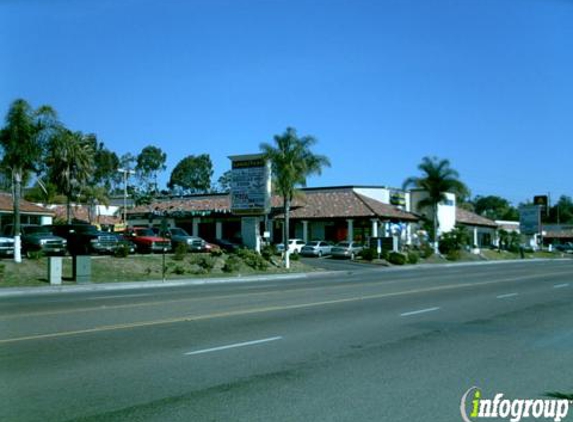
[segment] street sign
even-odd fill
[[[533,201],[534,205],[538,205],[540,206],[547,207],[548,205],[548,195],[537,195],[536,197],[535,195]]]
[[[270,212],[271,178],[270,163],[260,154],[251,155],[233,156],[229,157],[232,161],[231,184],[231,209],[233,213],[247,215],[260,215]]]
[[[533,235],[539,233],[541,225],[540,218],[540,211],[541,207],[538,205],[531,205],[527,206],[523,206],[519,209],[520,215],[520,230],[521,234],[529,235]]]

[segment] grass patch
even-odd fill
[[[167,254],[165,258],[166,266],[166,279],[184,279],[214,277],[225,277],[239,275],[244,276],[262,274],[277,274],[315,271],[315,269],[300,262],[292,262],[290,270],[273,266],[260,267],[254,268],[240,258],[234,255],[223,254],[217,257],[206,253],[187,254],[187,259],[179,260],[172,254]],[[152,255],[133,255],[123,258],[111,256],[94,256],[91,261],[92,283],[104,283],[159,280],[162,278],[162,264],[163,258],[161,254]],[[39,259],[24,259],[21,264],[16,264],[11,260],[1,260],[3,271],[0,270],[0,287],[48,286],[48,257]],[[72,257],[63,257],[63,284],[71,285],[76,283],[72,279]],[[238,265],[224,266],[230,257],[238,261]]]

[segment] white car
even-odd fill
[[[1,236],[0,239],[0,257],[9,257],[14,255],[14,239],[11,237],[7,237]]]
[[[302,239],[289,239],[289,248],[288,248],[291,253],[296,253],[300,254],[301,251],[305,243]],[[281,243],[277,245],[277,251],[281,253],[285,251],[284,245],[285,244]]]

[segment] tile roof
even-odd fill
[[[480,226],[487,227],[496,228],[499,226],[495,222],[489,219],[464,209],[457,207],[456,210],[456,223],[473,226]]]
[[[20,209],[22,213],[38,214],[42,215],[53,216],[54,214],[53,212],[43,207],[34,204],[24,199],[21,199],[20,204]],[[0,212],[4,212],[13,213],[13,200],[12,195],[8,193],[0,192]]]
[[[71,213],[72,219],[87,222],[94,224],[121,224],[121,217],[117,216],[95,215],[92,221],[90,221],[88,210],[87,206],[77,205],[71,206]],[[55,213],[55,220],[67,221],[67,209],[65,205],[57,205],[52,209]]]
[[[573,239],[573,230],[566,230],[562,231],[547,231],[545,235],[544,234],[544,238],[563,239]]]
[[[416,221],[420,219],[412,213],[403,211],[394,206],[382,203],[376,200],[358,194],[351,190],[343,191],[308,191],[296,197],[293,201],[291,208],[291,218],[296,219],[352,218],[379,218],[403,221]],[[211,212],[230,213],[230,195],[214,195],[194,198],[175,199],[156,203],[149,206],[141,206],[128,210],[128,214],[143,214],[152,211],[185,212]],[[282,218],[281,210],[283,202],[281,197],[273,195],[271,202],[272,206],[278,213],[275,217]]]

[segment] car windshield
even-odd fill
[[[86,233],[97,232],[97,228],[95,226],[89,225],[80,225],[82,226],[77,226],[73,228],[77,233]]]
[[[151,229],[147,229],[143,228],[145,229],[137,229],[135,230],[135,234],[138,236],[155,236],[155,234]]]
[[[173,228],[169,230],[172,236],[189,236],[187,232],[183,229],[179,228]]]
[[[22,228],[22,232],[27,235],[32,234],[42,234],[51,235],[52,233],[51,229],[49,227],[45,226],[25,226],[23,227]]]

